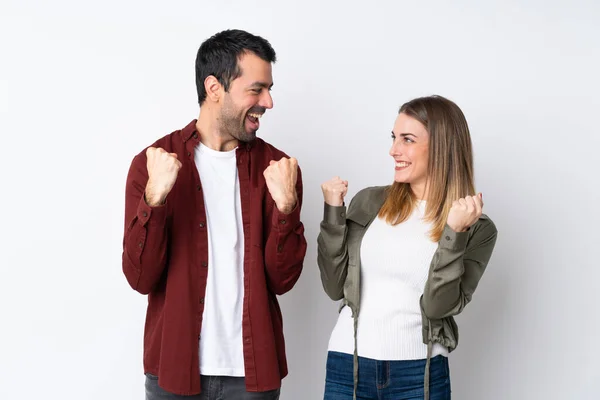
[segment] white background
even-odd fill
[[[327,342],[338,310],[322,291],[316,264],[316,238],[322,211],[321,182],[337,174],[350,181],[350,197],[365,186],[391,183],[390,133],[399,105],[419,95],[442,94],[457,102],[468,117],[475,149],[477,187],[484,194],[485,210],[500,230],[496,251],[471,304],[459,318],[460,346],[450,357],[453,398],[462,400],[551,399],[599,399],[600,391],[598,205],[600,198],[597,159],[599,140],[600,3],[588,0],[554,1],[251,1],[28,1],[0,1],[0,202],[2,235],[0,245],[0,399],[143,399],[142,338],[146,298],[130,289],[121,271],[125,177],[132,157],[156,139],[184,126],[198,114],[193,62],[200,42],[222,29],[239,28],[264,36],[273,44],[279,59],[274,68],[274,109],[263,118],[260,136],[300,160],[306,188],[303,215],[309,246],[302,277],[292,292],[282,297],[290,374],[284,381],[282,400],[322,399]]]

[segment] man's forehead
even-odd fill
[[[259,60],[246,61],[248,60],[240,61],[238,65],[240,70],[240,76],[236,78],[248,85],[252,85],[268,87],[273,86],[273,78],[271,66],[272,64],[255,56]]]
[[[252,53],[243,55],[238,59],[238,65],[242,72],[257,73],[271,73],[272,67],[271,63],[260,58]]]

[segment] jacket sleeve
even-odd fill
[[[491,257],[497,237],[497,230],[493,222],[488,219],[480,219],[480,223],[472,226],[473,232],[455,232],[446,224],[440,242],[431,262],[428,279],[421,300],[421,307],[426,317],[430,319],[440,319],[459,314],[470,301]]]
[[[277,295],[281,295],[291,290],[299,278],[303,267],[303,263],[307,248],[307,243],[304,234],[304,226],[300,220],[303,191],[301,172],[299,166],[296,186],[297,202],[295,209],[289,214],[281,213],[272,202],[272,217],[268,224],[265,251],[265,263],[267,282],[271,290]]]
[[[319,267],[322,284],[326,293],[332,300],[336,301],[344,298],[343,287],[346,279],[348,266],[348,256],[347,239],[346,206],[335,207],[324,203],[324,216],[320,226],[320,232],[317,239],[317,262]]]
[[[128,282],[133,289],[143,294],[149,294],[160,279],[165,269],[166,262],[167,236],[166,224],[167,214],[167,206],[151,207],[147,204],[144,197],[145,189],[148,178],[146,167],[146,157],[140,154],[133,159],[127,177],[125,199],[125,226],[123,242],[122,265],[123,272]]]

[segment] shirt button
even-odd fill
[[[197,138],[198,136],[197,132],[196,131],[193,135],[194,138]]]
[[[143,217],[147,217],[147,212],[145,211],[142,213]]]
[[[187,152],[187,156],[190,156],[192,154],[189,152]]]
[[[208,263],[207,265],[207,262],[203,261],[205,262],[201,262],[203,263],[201,264],[203,267],[207,267]]]
[[[199,304],[204,304],[204,298],[201,298],[199,302],[201,303]]]
[[[341,217],[345,217],[345,212],[341,212],[340,215]]]
[[[250,343],[250,338],[248,337],[246,337],[245,340],[246,343]]]
[[[141,248],[143,247],[143,242],[139,242],[138,247]]]
[[[205,224],[201,222],[199,225],[200,228],[204,228],[205,226]]]
[[[280,223],[284,225],[286,224],[286,220],[282,219],[281,221],[280,219]]]
[[[448,241],[449,241],[452,239],[448,236],[447,236],[444,238]]]
[[[199,192],[201,189],[201,185],[197,185],[197,187],[196,187]]]
[[[283,250],[283,246],[282,245],[278,245],[277,250],[279,252],[281,252]]]

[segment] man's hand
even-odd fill
[[[278,161],[270,161],[270,165],[266,168],[263,174],[266,181],[267,187],[280,212],[287,214],[291,213],[295,208],[297,201],[297,196],[296,189],[298,164],[295,158],[283,158]]]
[[[177,153],[167,153],[164,149],[160,148],[149,147],[146,152],[147,160],[147,169],[149,178],[145,190],[145,197],[146,201],[149,206],[158,206],[164,204],[166,198],[174,186],[178,173],[183,164],[177,158]]]

